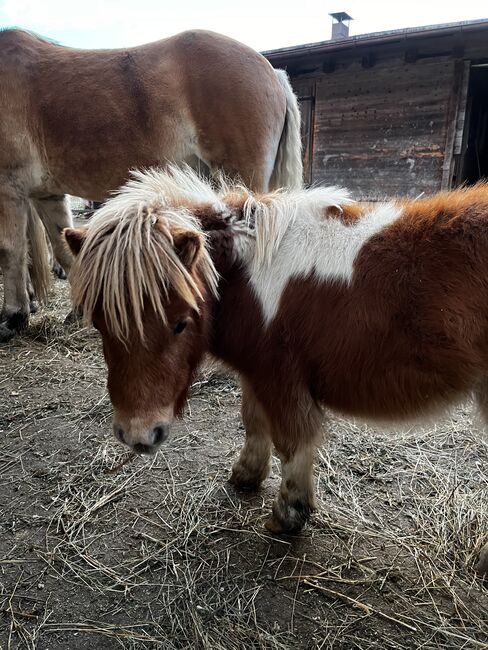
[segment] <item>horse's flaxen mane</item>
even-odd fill
[[[122,340],[126,340],[133,323],[143,339],[143,312],[145,303],[149,304],[166,324],[165,302],[170,287],[194,309],[198,310],[197,299],[202,297],[198,283],[179,258],[173,244],[171,228],[190,230],[203,236],[200,224],[187,209],[188,204],[199,199],[204,202],[210,197],[203,182],[200,186],[197,175],[185,175],[174,167],[164,172],[134,172],[132,180],[97,212],[87,229],[83,245],[70,273],[73,303],[82,308],[86,322],[91,323],[95,307],[101,296],[103,310],[113,335]],[[198,265],[200,275],[212,292],[216,292],[217,274],[208,252],[204,247]]]

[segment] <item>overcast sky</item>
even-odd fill
[[[376,31],[483,18],[488,18],[488,0],[465,0],[459,3],[452,0],[391,0],[384,2],[377,0],[248,0],[242,3],[231,0],[0,0],[0,27],[23,27],[56,40],[65,45],[80,47],[120,47],[134,45],[162,38],[186,29],[197,28],[211,29],[236,38],[259,50],[269,49],[329,39],[330,33],[330,12],[346,11],[354,18],[350,33],[354,35]]]

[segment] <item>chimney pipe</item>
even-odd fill
[[[331,40],[337,40],[344,39],[348,38],[349,34],[349,22],[353,18],[344,12],[338,12],[329,14],[332,18],[332,27]]]

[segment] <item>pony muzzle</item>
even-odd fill
[[[141,454],[152,455],[156,453],[160,447],[169,437],[171,421],[165,418],[149,426],[138,426],[134,423],[126,424],[122,422],[117,418],[114,418],[113,429],[114,435],[116,439],[129,447],[135,452]]]

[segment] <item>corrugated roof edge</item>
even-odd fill
[[[398,39],[400,37],[407,39],[433,34],[437,35],[459,31],[471,31],[478,28],[488,27],[488,18],[482,19],[416,27],[357,35],[338,40],[329,40],[269,50],[260,52],[269,59],[308,55],[313,54],[319,54],[324,51],[333,51],[346,49],[357,46],[379,44]]]

